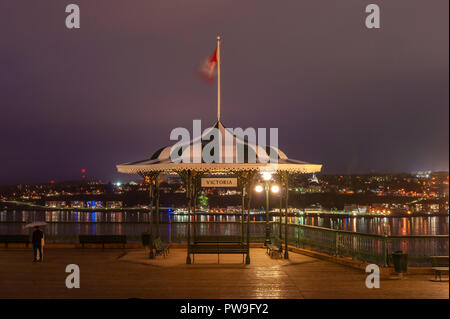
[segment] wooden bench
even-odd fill
[[[195,254],[217,254],[218,258],[218,263],[220,263],[220,254],[242,254],[244,263],[244,256],[250,252],[247,245],[241,241],[240,237],[222,236],[204,236],[206,237],[195,238],[193,244],[188,245],[188,253],[193,255],[193,263],[195,258]]]
[[[79,235],[79,241],[83,248],[85,244],[102,244],[102,248],[104,249],[105,244],[122,244],[124,249],[125,247],[126,242],[127,243],[125,235]]]
[[[0,243],[4,243],[6,248],[8,245],[10,243],[23,243],[28,247],[30,240],[29,236],[27,235],[17,234],[19,235],[0,235]]]
[[[435,274],[435,281],[437,281],[437,277],[439,276],[439,281],[442,281],[441,274],[443,272],[448,272],[449,270],[449,256],[430,256],[430,260],[432,265],[432,269],[434,270]]]
[[[235,236],[201,236],[203,237],[198,237],[193,240],[194,244],[235,244],[237,243],[242,244],[241,237]]]
[[[162,243],[161,239],[158,237],[153,240],[154,247],[155,245],[156,255],[163,255],[164,257],[168,255],[169,251],[169,245],[167,244]]]
[[[272,257],[273,257],[274,253],[278,254],[281,258],[282,250],[282,242],[279,238],[275,237],[276,238],[271,238],[271,242],[266,246],[267,250],[267,252],[266,253]]]

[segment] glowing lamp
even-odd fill
[[[272,178],[272,174],[269,172],[263,172],[262,175],[262,177],[264,181],[268,181]]]
[[[278,185],[274,185],[271,187],[271,191],[274,193],[278,193],[280,190],[279,186]]]
[[[255,188],[255,191],[259,193],[263,191],[263,186],[259,185],[258,184]]]

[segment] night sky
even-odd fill
[[[229,127],[279,127],[279,147],[291,158],[324,164],[324,173],[404,172],[422,170],[448,170],[449,164],[449,29],[448,0],[398,0],[394,1],[368,0],[280,0],[232,0],[67,0],[12,1],[0,0],[0,80],[1,132],[0,184],[29,183],[80,179],[80,168],[87,168],[88,178],[114,181],[136,179],[116,172],[116,164],[148,158],[156,149],[170,144],[169,133],[175,127],[192,128],[192,119],[201,119],[204,127],[214,124],[216,116],[216,87],[203,82],[197,75],[198,66],[214,51],[217,33],[222,35],[222,122]],[[81,11],[81,30],[68,30],[65,26],[65,6],[70,3],[79,4]],[[365,28],[365,6],[376,2],[381,8],[381,30]]]

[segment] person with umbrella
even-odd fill
[[[25,228],[31,228],[31,226],[34,230],[32,234],[32,242],[33,246],[34,256],[33,262],[38,262],[36,261],[42,262],[43,258],[43,254],[42,250],[44,235],[39,226],[47,224],[42,222],[38,222],[36,223],[32,223],[25,226]],[[39,261],[37,258],[37,253],[39,250]]]
[[[44,236],[42,231],[40,230],[39,226],[35,226],[34,229],[32,236],[32,242],[33,246],[34,256],[33,262],[37,262],[37,261],[41,262],[42,260],[42,240]],[[37,253],[39,250],[39,260],[37,260]]]

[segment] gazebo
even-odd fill
[[[250,263],[249,248],[250,239],[249,234],[250,206],[253,186],[259,173],[272,174],[285,189],[284,206],[285,220],[284,257],[288,259],[287,231],[288,188],[290,179],[294,175],[299,174],[320,172],[322,165],[309,163],[288,158],[284,152],[274,146],[262,146],[236,135],[232,130],[225,128],[220,119],[220,37],[217,41],[218,97],[217,123],[182,145],[177,144],[159,149],[149,158],[139,161],[117,165],[118,172],[129,174],[140,174],[150,185],[150,230],[153,231],[153,212],[156,208],[157,237],[159,234],[159,176],[166,174],[178,174],[182,179],[186,189],[186,195],[188,202],[187,252],[186,263],[191,264],[191,255],[194,251],[195,245],[191,243],[191,226],[195,212],[197,196],[202,186],[202,179],[221,176],[232,176],[241,192],[242,198],[241,221],[241,251],[245,251],[247,264]],[[209,146],[204,140],[212,140],[211,135],[219,137],[218,146],[219,153],[215,156],[214,160],[206,162],[202,156],[199,162],[195,149],[202,151]],[[244,218],[246,214],[246,240],[244,240]],[[150,244],[150,258],[154,257],[151,242]],[[266,220],[266,236],[269,231],[268,220]],[[266,182],[266,202],[268,201],[267,192],[268,185]],[[274,161],[267,160],[271,156]],[[211,134],[219,131],[218,135]],[[214,155],[214,150],[209,152]]]
[[[277,163],[271,163],[266,161],[270,154],[270,147],[261,147],[241,139],[233,134],[219,121],[210,129],[216,128],[224,140],[233,140],[233,158],[226,158],[225,143],[220,144],[222,150],[219,162],[205,163],[202,159],[201,163],[194,163],[194,154],[193,150],[196,139],[191,139],[188,144],[177,147],[171,146],[164,147],[158,150],[149,158],[144,160],[117,165],[118,172],[130,174],[137,174],[143,177],[150,185],[150,215],[152,217],[154,206],[156,210],[157,236],[159,236],[159,176],[166,174],[176,174],[180,175],[185,185],[188,202],[188,244],[187,263],[190,263],[191,229],[192,218],[195,213],[196,201],[199,192],[202,186],[202,178],[217,176],[234,176],[237,181],[237,187],[241,189],[242,201],[241,220],[244,227],[245,207],[247,207],[246,221],[247,225],[246,248],[246,263],[250,263],[249,248],[249,220],[251,196],[256,179],[260,173],[270,173],[274,175],[285,190],[284,204],[285,222],[285,243],[284,256],[288,259],[287,240],[287,227],[288,189],[290,180],[293,175],[320,172],[322,164],[313,164],[288,158],[285,153],[278,149],[271,147],[273,152],[277,153]],[[245,152],[251,152],[255,154],[256,162],[249,162],[247,156],[243,162],[236,150],[237,145],[242,145]],[[187,150],[189,150],[188,163],[178,161],[182,156],[186,157]],[[199,139],[209,135],[210,131],[206,129]],[[153,219],[150,218],[150,229],[153,230]],[[150,259],[154,251],[150,249]],[[205,147],[206,143],[202,142],[201,147]],[[178,152],[174,157],[173,152]]]

